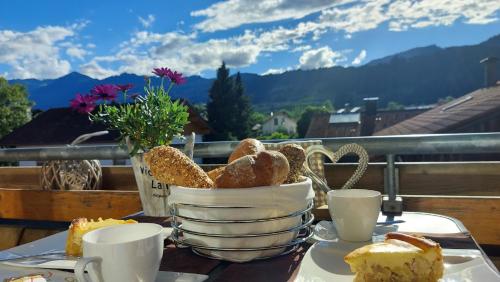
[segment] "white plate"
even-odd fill
[[[49,269],[31,268],[24,268],[16,267],[0,264],[0,281],[5,281],[13,277],[20,277],[24,276],[37,274],[41,275],[47,279],[47,281],[58,282],[76,282],[76,278],[72,272],[68,272],[56,270]],[[207,280],[209,277],[206,275],[188,273],[160,271],[157,276],[155,281],[159,282],[162,281],[189,282],[201,282]]]
[[[75,266],[77,258],[64,255],[65,245],[67,235],[67,231],[64,231],[38,240],[3,251],[0,251],[0,264],[18,267],[49,269],[58,269],[73,270]],[[163,227],[169,237],[173,229],[169,227]],[[1,261],[7,259],[7,261]]]
[[[352,282],[354,277],[350,270],[349,265],[344,262],[343,257],[353,250],[367,244],[366,242],[358,243],[351,243],[340,241],[319,241],[309,248],[302,260],[295,282],[309,282],[334,281],[338,282],[347,281]],[[500,281],[500,275],[494,270],[489,267],[482,257],[478,250],[467,250],[443,249],[445,267],[444,278],[440,281]]]

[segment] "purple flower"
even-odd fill
[[[101,85],[97,85],[91,90],[91,94],[97,99],[107,100],[112,101],[116,99],[117,94],[117,90],[118,90],[116,86],[111,84],[105,84]]]
[[[130,84],[126,84],[120,85],[121,84],[116,85],[117,90],[122,91],[120,92],[125,92],[131,89],[135,85],[128,83]]]
[[[165,68],[161,67],[162,68],[154,68],[152,72],[154,74],[160,77],[163,77],[168,76],[171,71],[169,68]]]
[[[76,94],[75,98],[70,101],[70,105],[72,109],[77,111],[80,113],[84,114],[92,112],[95,108],[96,106],[94,97],[90,95],[86,95]]]
[[[177,85],[178,85],[182,84],[186,82],[186,79],[181,75],[183,74],[176,71],[173,71],[169,70],[169,71],[167,74],[167,75],[172,82]]]

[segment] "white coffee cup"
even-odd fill
[[[75,275],[80,282],[89,281],[83,272],[87,270],[92,282],[120,282],[135,281],[153,282],[156,278],[163,253],[164,245],[164,241],[168,235],[161,225],[149,223],[116,225],[99,229],[89,232],[83,236],[83,258],[79,259],[75,267]]]
[[[335,225],[338,235],[342,240],[355,242],[368,241],[372,239],[372,235],[378,218],[381,206],[381,193],[377,191],[360,189],[344,189],[340,190],[332,190],[327,193],[328,208]]]

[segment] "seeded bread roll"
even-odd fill
[[[257,154],[244,156],[234,161],[225,167],[224,171],[216,180],[215,184],[217,188],[243,188],[263,186],[280,185],[285,181],[289,172],[289,166],[286,157],[282,154],[276,151],[262,151]]]
[[[152,149],[145,154],[145,160],[149,167],[153,176],[159,181],[165,183],[179,186],[195,188],[213,188],[214,183],[202,169],[188,157],[178,149],[168,146],[159,146]]]
[[[216,178],[222,174],[225,168],[225,166],[223,166],[212,170],[208,172],[207,173],[210,179],[215,182]]]
[[[289,164],[290,170],[285,183],[294,183],[299,182],[301,177],[303,174],[303,165],[305,161],[306,156],[305,151],[300,145],[294,144],[287,144],[278,151],[283,154],[287,159]]]
[[[262,151],[266,150],[264,146],[259,140],[255,139],[249,138],[241,141],[229,157],[228,162],[229,163],[230,163],[244,156],[249,155],[255,155]]]

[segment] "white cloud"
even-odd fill
[[[93,52],[87,51],[87,50],[83,48],[82,44],[75,43],[68,41],[67,41],[57,45],[60,47],[66,48],[65,52],[69,57],[74,58],[81,60],[84,60],[85,56],[89,55]],[[89,45],[88,43],[87,46]]]
[[[91,61],[80,66],[79,72],[88,76],[95,78],[101,79],[118,74],[116,71],[102,67],[95,59],[91,60]]]
[[[24,32],[20,32],[9,30],[0,30],[0,62],[9,66],[9,78],[55,78],[67,74],[70,70],[71,66],[69,62],[60,57],[60,47],[56,45],[74,36],[76,30],[82,28],[84,24],[80,23],[69,27],[51,26],[38,27],[32,31]]]
[[[311,49],[313,48],[309,45],[304,45],[296,47],[289,52],[303,52]]]
[[[149,27],[153,24],[155,20],[155,16],[151,14],[150,14],[145,18],[144,18],[140,16],[138,18],[139,21],[144,28],[148,28]]]
[[[364,50],[361,50],[359,54],[354,59],[351,64],[353,65],[357,65],[361,64],[364,60],[366,58],[367,54],[366,50],[362,49]]]
[[[153,67],[165,66],[173,68],[182,72],[187,75],[198,74],[205,70],[211,70],[217,68],[224,60],[229,67],[242,67],[256,63],[258,55],[262,52],[262,48],[255,44],[255,35],[248,33],[241,36],[219,39],[212,39],[200,42],[196,40],[196,33],[186,34],[176,32],[156,33],[139,31],[129,40],[120,44],[120,50],[114,55],[102,57],[96,57],[88,63],[80,66],[81,71],[92,77],[102,77],[112,74],[116,74],[124,72],[149,75]],[[120,67],[114,68],[106,68],[102,65],[111,63]]]
[[[500,10],[500,1],[494,0],[423,0],[419,1],[405,0],[392,1],[388,0],[373,0],[371,1],[360,1],[355,4],[343,5],[326,9],[321,12],[318,23],[321,27],[344,31],[350,33],[368,30],[376,28],[381,24],[387,22],[390,31],[402,31],[412,28],[422,28],[430,26],[448,26],[459,20],[469,24],[487,24],[498,20],[497,12]]]
[[[469,24],[482,24],[497,20],[496,11],[500,10],[500,4],[492,0],[475,1],[429,0],[416,1],[404,0],[397,1],[383,0],[357,1],[345,0],[337,1],[315,0],[311,1],[281,0],[252,1],[248,0],[231,0],[210,5],[207,9],[193,12],[193,16],[207,17],[195,26],[201,32],[227,29],[249,23],[270,22],[289,18],[298,19],[317,12],[319,16],[288,27],[279,26],[269,29],[245,30],[242,34],[225,38],[202,40],[197,31],[185,34],[179,31],[160,33],[141,31],[134,33],[131,38],[118,46],[118,51],[103,57],[95,57],[80,66],[81,72],[94,77],[103,77],[124,72],[143,74],[150,74],[151,67],[166,66],[175,68],[189,75],[217,68],[223,60],[231,67],[243,67],[254,64],[258,61],[259,56],[268,56],[272,53],[286,51],[303,53],[299,60],[301,69],[310,69],[333,66],[346,61],[345,51],[333,51],[328,47],[314,49],[305,43],[311,40],[318,40],[326,32],[330,30],[345,32],[344,37],[349,39],[353,33],[376,28],[385,23],[391,31],[401,31],[411,28],[421,28],[429,26],[448,25],[460,20]],[[79,44],[67,45],[50,43],[52,48],[51,58],[61,61],[58,65],[64,70],[66,63],[58,56],[60,47],[70,57],[81,59],[89,54]],[[66,28],[72,33],[52,40],[66,42],[67,38],[72,36],[78,28],[83,28],[88,22],[82,22]],[[352,62],[353,65],[361,64],[367,55],[363,49]],[[154,22],[154,15],[149,15],[146,19],[139,19],[146,28]],[[270,69],[264,73],[276,73],[284,69]],[[95,45],[86,45],[87,50]]]
[[[86,50],[75,46],[74,46],[67,49],[66,50],[66,54],[71,57],[77,58],[78,59],[83,60],[84,58],[88,53]]]
[[[191,12],[192,16],[207,17],[194,26],[198,29],[205,32],[209,32],[234,28],[245,24],[271,22],[287,19],[299,19],[319,11],[320,16],[313,20],[300,23],[312,29],[313,40],[318,40],[326,30],[340,30],[349,34],[372,29],[379,27],[383,23],[387,23],[390,30],[395,31],[402,31],[412,28],[422,28],[430,26],[445,26],[450,25],[459,20],[467,24],[487,24],[498,20],[497,12],[500,8],[500,0],[421,0],[417,1],[411,0],[361,0],[357,1],[351,0],[328,1],[324,0],[303,1],[299,0],[266,0],[262,1],[246,0],[231,0],[216,3],[203,10]]]
[[[299,19],[311,14],[346,1],[318,0],[261,0],[257,1],[253,0],[228,0],[230,1],[219,2],[212,5],[205,9],[192,12],[191,15],[197,17],[205,17],[207,18],[194,26],[196,28],[205,32],[210,32],[232,28],[251,23],[257,23],[272,22],[287,19]]]
[[[120,50],[112,55],[104,57],[97,57],[80,67],[85,74],[94,77],[102,77],[109,74],[115,74],[125,72],[141,74],[150,74],[153,67],[168,66],[176,69],[188,75],[199,74],[204,71],[216,69],[224,60],[229,67],[243,67],[257,63],[259,56],[290,49],[294,42],[299,42],[315,28],[310,24],[299,24],[294,28],[289,29],[281,27],[268,31],[246,31],[240,35],[227,38],[199,41],[197,32],[187,34],[179,32],[156,33],[145,31],[136,32],[131,39],[123,42],[119,46]],[[303,46],[297,50],[303,51],[312,48],[309,46]],[[103,65],[110,66],[104,69]],[[119,65],[113,68],[108,63],[114,66]]]
[[[260,74],[263,75],[267,75],[280,74],[289,71],[293,70],[293,68],[292,67],[289,67],[285,68],[271,68],[266,71]]]
[[[300,63],[299,68],[305,70],[332,67],[338,63],[338,62],[345,61],[345,56],[341,52],[337,52],[333,51],[330,47],[322,47],[322,48],[310,50],[303,53],[299,60]]]

